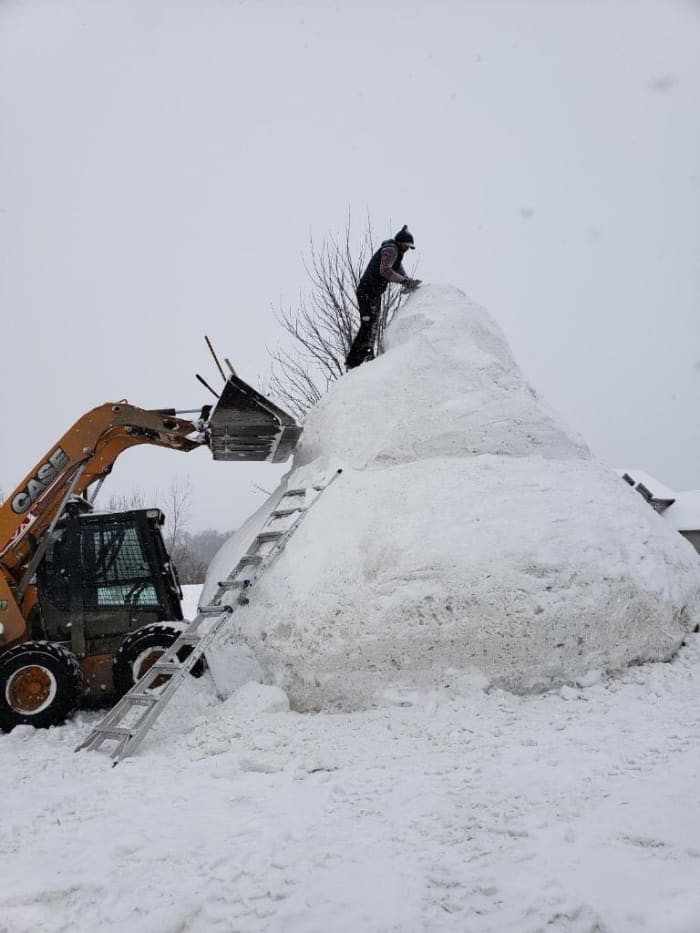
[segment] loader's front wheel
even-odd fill
[[[18,725],[30,725],[41,728],[62,724],[74,712],[80,701],[83,691],[83,679],[79,662],[75,655],[59,645],[49,642],[27,642],[0,655],[0,730],[8,732]]]
[[[181,633],[182,629],[168,624],[156,623],[137,630],[125,638],[116,655],[113,666],[113,682],[116,695],[121,698],[137,682],[175,641]],[[204,661],[200,658],[190,672],[195,677],[200,677],[204,671]],[[181,662],[191,653],[191,647],[185,646],[178,653],[178,657]],[[170,677],[167,673],[153,681],[152,687],[159,687]]]

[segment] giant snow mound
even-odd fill
[[[586,679],[638,662],[670,658],[700,618],[700,563],[694,549],[608,468],[592,459],[584,443],[567,433],[522,377],[503,336],[491,317],[456,288],[425,286],[407,302],[387,332],[386,354],[339,380],[308,417],[288,482],[296,488],[342,467],[344,472],[303,522],[283,554],[262,579],[249,606],[242,608],[211,663],[222,690],[257,676],[284,687],[296,709],[355,708],[376,702],[387,689],[424,688],[478,675],[482,682],[520,692]],[[236,562],[282,493],[282,486],[219,553],[211,569],[204,599]]]

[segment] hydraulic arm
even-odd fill
[[[31,607],[32,591],[28,584],[50,538],[50,531],[70,498],[86,494],[91,485],[104,479],[111,471],[117,457],[126,449],[141,444],[149,444],[187,452],[207,443],[206,435],[191,421],[181,419],[167,412],[141,409],[124,402],[105,404],[83,415],[46,454],[0,507],[0,647],[6,647],[24,636],[26,615]]]

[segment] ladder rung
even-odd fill
[[[217,615],[223,612],[231,612],[232,608],[227,605],[214,605],[210,604],[198,610],[198,615],[202,616]]]
[[[159,696],[155,694],[137,693],[130,693],[125,695],[123,699],[128,702],[151,705],[158,702]]]
[[[245,554],[239,561],[239,567],[246,564],[258,564],[262,562],[264,558],[260,555],[254,554]]]
[[[99,726],[92,730],[103,738],[117,738],[122,739],[125,737],[131,737],[135,734],[133,730],[125,727],[111,727],[103,728]]]
[[[268,531],[261,531],[256,537],[256,541],[263,542],[276,540],[283,536],[286,532],[282,530],[272,530]]]
[[[223,589],[227,589],[238,586],[245,587],[250,581],[245,580],[226,578],[225,580],[218,583],[218,587]]]
[[[164,661],[161,660],[157,661],[148,669],[147,674],[151,672],[176,673],[183,669],[183,665],[178,661],[173,659]]]
[[[270,518],[276,518],[285,517],[296,513],[305,511],[305,508],[301,506],[278,509],[273,510],[270,514]]]
[[[289,496],[305,496],[307,491],[306,488],[301,488],[299,489],[291,489],[286,491],[282,497],[283,498]]]

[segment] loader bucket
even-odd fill
[[[257,461],[285,462],[292,453],[302,432],[301,426],[297,425],[293,418],[238,377],[232,374],[228,379],[220,396],[210,415],[208,424],[209,442],[214,460]]]

